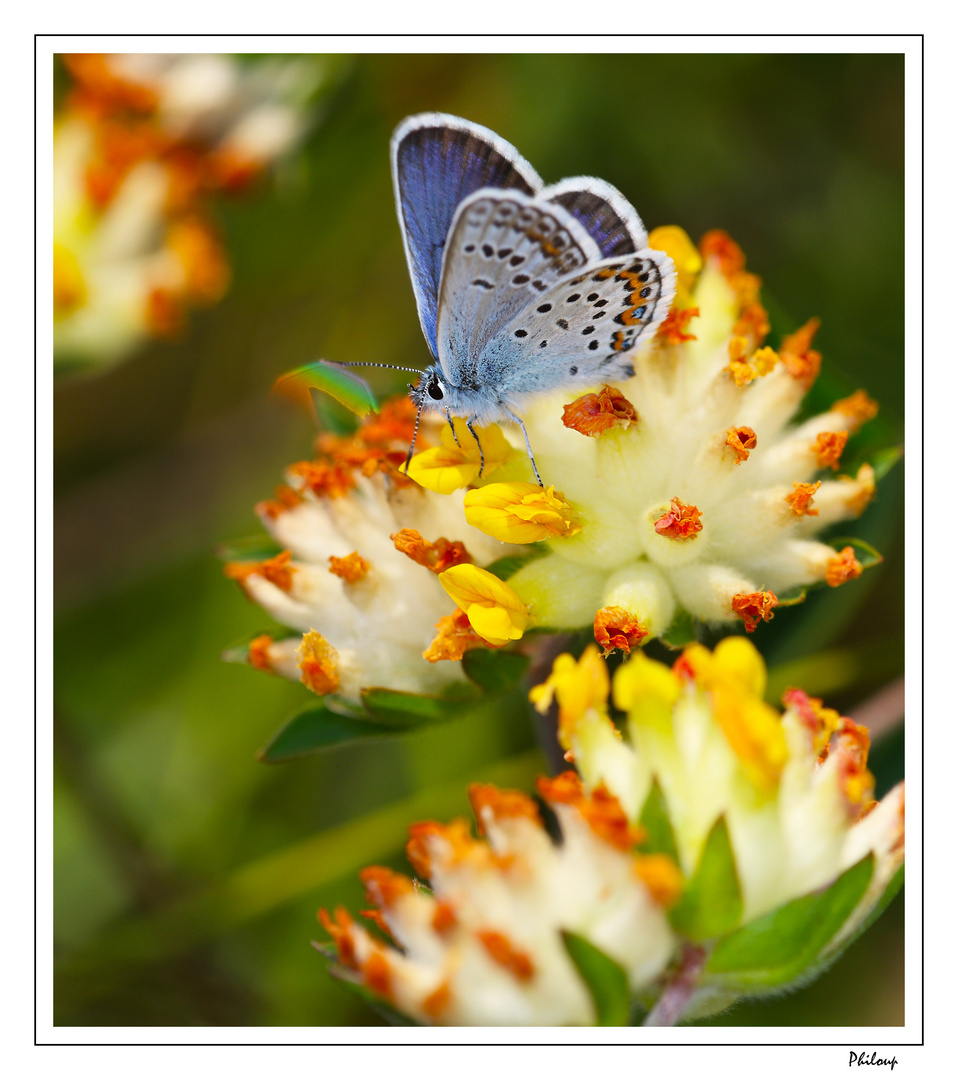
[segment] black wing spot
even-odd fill
[[[494,250],[492,246],[488,244],[484,244],[482,248],[482,252],[485,257],[489,258],[494,254]]]
[[[522,285],[528,283],[530,279],[528,275],[518,274],[512,280],[513,285]]]
[[[533,286],[536,290],[541,292],[546,290],[547,285],[539,279],[537,279],[532,282]]]
[[[602,308],[609,302],[605,299],[599,299],[593,306],[596,308]]]
[[[581,294],[577,293],[574,293],[567,297],[566,303],[574,303],[580,299]]]
[[[568,329],[568,322],[564,319],[558,319],[556,325],[563,329],[563,330]]]
[[[587,297],[587,302],[592,302],[598,299],[599,294],[592,291]]]
[[[593,351],[599,348],[600,343],[598,339],[593,339],[589,344],[589,349]]]
[[[514,266],[518,266],[526,260],[526,256],[522,255],[514,255],[510,260],[510,265]]]
[[[578,371],[578,367],[574,365],[570,367],[569,372],[570,375],[576,375]]]
[[[468,244],[463,249],[464,253],[469,254],[475,251],[475,244]]]
[[[512,253],[513,249],[511,248],[503,248],[498,250],[497,255],[498,259],[504,259]]]
[[[514,332],[514,336],[518,338],[525,338],[527,335],[527,331],[523,329],[518,329]]]
[[[472,285],[481,287],[487,289],[493,289],[494,285],[490,282],[486,280],[482,279],[474,279],[471,283]]]
[[[651,291],[651,287],[646,287],[640,291],[640,298],[646,298],[650,295]]]
[[[648,271],[639,275],[638,276],[638,280],[643,283],[648,281],[649,277]]]
[[[595,329],[595,326],[589,325],[580,332],[584,335],[587,335],[593,333]]]
[[[540,313],[546,313],[550,311],[552,307],[552,305],[548,303],[545,303],[537,307],[537,311]]]
[[[542,340],[540,343],[539,347],[542,348],[547,346],[548,342],[547,340]]]

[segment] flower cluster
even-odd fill
[[[459,665],[436,662],[460,659],[465,650],[516,638],[496,604],[490,604],[490,623],[482,624],[485,639],[478,636],[460,607],[451,612],[450,592],[469,614],[482,607],[482,597],[466,593],[471,582],[497,578],[478,567],[514,550],[467,524],[460,504],[417,486],[401,470],[414,430],[415,410],[409,399],[397,399],[366,419],[351,438],[322,434],[313,459],[292,465],[275,496],[256,507],[262,522],[282,550],[271,558],[230,562],[225,569],[274,619],[297,633],[277,640],[265,634],[250,643],[247,658],[256,667],[299,680],[320,696],[334,692],[355,700],[363,687],[382,686],[405,691],[432,692],[463,678]],[[429,431],[419,437],[430,441]]]
[[[173,336],[182,329],[189,309],[217,302],[229,286],[230,263],[210,212],[210,196],[245,190],[264,170],[300,142],[308,123],[308,102],[324,78],[322,66],[311,60],[256,61],[248,64],[227,56],[192,54],[80,54],[62,58],[73,83],[54,126],[54,341],[56,362],[108,364],[120,360],[148,336]]]
[[[764,344],[770,325],[759,298],[759,279],[746,271],[743,253],[723,232],[708,233],[696,249],[679,228],[655,229],[648,242],[671,255],[678,273],[677,301],[654,341],[636,360],[634,377],[619,387],[602,386],[571,401],[561,395],[538,397],[523,417],[546,489],[533,485],[526,456],[504,453],[499,429],[486,429],[492,451],[482,475],[463,467],[477,457],[474,444],[447,445],[439,471],[434,450],[413,458],[408,475],[438,492],[471,485],[463,500],[468,521],[493,537],[519,544],[543,543],[549,552],[519,569],[503,586],[528,612],[527,625],[556,631],[592,625],[605,650],[630,648],[646,638],[663,635],[682,611],[713,625],[741,620],[747,633],[772,617],[779,602],[819,583],[834,587],[859,577],[863,567],[851,545],[839,551],[815,538],[828,525],[860,514],[875,492],[874,470],[865,463],[852,476],[836,475],[847,439],[878,409],[862,390],[833,404],[828,411],[797,424],[792,422],[819,370],[821,357],[812,347],[816,319],[785,338],[776,351]]]
[[[407,852],[418,878],[430,881],[430,888],[379,866],[362,872],[371,909],[364,912],[393,943],[358,925],[344,909],[319,914],[335,945],[340,973],[421,1024],[591,1024],[615,993],[624,999],[619,1024],[636,1004],[652,1009],[648,1022],[656,1022],[657,1001],[681,997],[680,1014],[690,1018],[725,1006],[743,994],[775,993],[832,960],[898,888],[904,856],[904,785],[874,803],[867,731],[797,689],[786,692],[783,714],[764,702],[765,668],[755,648],[745,638],[729,638],[712,651],[689,646],[670,669],[638,652],[618,668],[611,691],[614,703],[625,714],[624,733],[610,720],[608,670],[593,645],[578,660],[560,655],[549,678],[530,695],[540,711],[557,705],[560,739],[580,771],[539,782],[538,793],[558,821],[559,840],[549,837],[535,803],[522,794],[474,784],[470,796],[481,838],[473,838],[465,821],[413,825]],[[582,963],[582,941],[607,967]]]

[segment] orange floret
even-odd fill
[[[391,938],[392,935],[381,910],[375,909],[360,909],[359,914],[364,918],[368,919],[375,924],[380,931],[387,937]]]
[[[880,409],[876,401],[870,398],[864,390],[859,389],[848,397],[835,402],[831,407],[831,411],[841,413],[848,417],[851,422],[850,427],[852,433],[857,432],[863,424],[875,417]]]
[[[819,433],[812,447],[819,468],[830,468],[837,470],[841,456],[848,439],[848,431],[824,432]]]
[[[475,816],[480,835],[484,833],[483,822],[483,810],[488,807],[495,819],[525,817],[541,827],[542,822],[535,802],[528,796],[521,792],[513,790],[501,790],[491,784],[475,783],[468,788],[468,794]]]
[[[634,867],[636,875],[643,881],[656,903],[663,907],[670,907],[679,899],[684,887],[684,880],[680,870],[673,859],[666,854],[637,855]]]
[[[341,464],[320,460],[316,461],[303,461],[292,465],[288,471],[293,475],[301,478],[303,482],[302,487],[310,489],[315,495],[333,498],[344,496],[355,486],[355,480],[349,468]]]
[[[696,535],[703,527],[700,519],[702,514],[696,506],[682,503],[677,497],[672,497],[670,510],[661,516],[654,524],[655,531],[660,535],[672,540],[687,540],[694,539]]]
[[[63,54],[62,61],[83,92],[91,98],[101,100],[104,105],[113,108],[129,109],[136,112],[149,113],[157,107],[157,95],[152,88],[118,76],[111,68],[106,54]]]
[[[373,413],[364,418],[356,433],[356,438],[368,445],[388,447],[391,443],[403,443],[407,445],[411,442],[415,426],[416,406],[410,398],[404,395],[386,400],[378,413]]]
[[[639,646],[649,633],[646,627],[629,611],[621,607],[613,606],[599,609],[596,614],[593,626],[595,640],[603,651],[603,656],[608,657],[614,650],[619,650],[628,655],[632,649]]]
[[[863,566],[855,556],[854,550],[851,546],[847,546],[827,562],[825,579],[827,584],[832,587],[836,587],[849,581],[860,577],[863,571]]]
[[[433,1020],[439,1019],[448,1009],[451,999],[451,988],[447,979],[422,1000],[421,1007],[424,1013]]]
[[[273,499],[264,500],[256,504],[255,511],[261,517],[267,517],[274,521],[282,513],[302,503],[303,497],[287,485],[281,484],[275,490],[275,495]]]
[[[295,569],[290,565],[291,553],[288,549],[266,560],[249,562],[237,561],[226,563],[223,570],[227,577],[238,582],[244,589],[247,578],[253,575],[262,577],[283,591],[288,593],[291,589]]]
[[[659,327],[658,336],[672,344],[681,344],[689,341],[696,340],[696,335],[688,332],[689,322],[700,315],[700,310],[697,306],[680,310],[674,307],[668,314],[666,318]]]
[[[273,643],[273,637],[263,634],[252,640],[248,647],[248,663],[259,670],[272,671],[272,664],[269,657],[269,648]]]
[[[843,717],[841,726],[834,737],[832,751],[839,764],[839,772],[843,792],[849,802],[849,808],[857,814],[861,812],[867,802],[871,800],[874,789],[874,777],[867,768],[868,755],[870,744],[870,736],[867,728]]]
[[[180,263],[184,274],[184,292],[194,303],[211,304],[221,299],[230,282],[230,267],[226,253],[212,225],[198,215],[194,214],[173,223],[168,232],[167,243],[170,250]]]
[[[426,821],[413,824],[409,828],[409,839],[406,846],[407,858],[418,876],[422,878],[431,878],[431,858],[429,850],[430,840],[439,840],[451,850],[447,860],[453,862],[467,858],[477,843],[471,835],[469,824],[463,818],[457,818],[447,825],[436,821]]]
[[[820,325],[819,318],[812,318],[802,327],[784,339],[779,350],[780,358],[791,376],[808,388],[812,385],[820,372],[821,354],[810,348],[811,342]]]
[[[744,270],[746,261],[743,251],[724,230],[714,229],[706,233],[699,242],[699,250],[704,260],[713,258],[718,260],[721,271],[726,278],[731,278]]]
[[[563,407],[562,421],[565,426],[591,437],[596,437],[615,426],[627,427],[631,423],[637,422],[639,418],[635,408],[621,392],[612,386],[603,385],[598,393],[592,393],[584,395]]]
[[[754,430],[746,426],[728,428],[725,443],[734,452],[736,459],[735,464],[737,465],[748,459],[750,451],[757,446],[757,437]]]
[[[805,691],[795,688],[788,688],[782,698],[784,707],[794,710],[810,733],[814,750],[822,761],[828,756],[831,737],[841,724],[842,719],[836,710],[824,707],[822,699],[810,697]]]
[[[490,648],[495,647],[473,631],[466,614],[458,606],[451,615],[441,618],[436,625],[438,633],[422,655],[429,662],[434,663],[444,660],[461,660],[465,652],[474,648]]]
[[[402,529],[389,536],[397,549],[418,564],[440,574],[451,567],[466,563],[474,561],[462,541],[451,541],[441,536],[433,543],[426,541],[416,529]]]
[[[388,908],[400,897],[411,894],[414,890],[414,885],[409,878],[386,867],[373,865],[360,870],[360,879],[364,886],[367,900],[382,908]]]
[[[336,651],[323,636],[313,629],[304,635],[298,650],[298,664],[301,674],[301,681],[315,693],[321,696],[334,692],[339,687],[339,677],[336,663],[337,657]]]
[[[335,919],[331,918],[325,908],[321,908],[318,913],[318,918],[333,940],[340,962],[354,970],[359,970],[359,967],[353,935],[355,924],[348,911],[344,907],[340,906],[335,909]]]
[[[497,931],[488,930],[476,932],[478,938],[494,961],[507,970],[521,982],[529,981],[535,974],[534,966],[530,957],[525,953],[517,949],[505,935]]]
[[[334,556],[329,556],[329,572],[341,578],[348,584],[354,584],[363,579],[368,574],[371,564],[355,551],[348,556],[341,558]]]
[[[432,920],[432,927],[438,934],[443,935],[455,928],[458,924],[458,920],[454,908],[448,901],[440,900],[436,904]]]
[[[631,825],[618,799],[608,791],[604,784],[600,784],[587,796],[584,792],[581,778],[571,770],[550,779],[541,777],[536,782],[538,792],[546,801],[565,804],[576,808],[596,835],[623,851],[628,851],[645,837],[645,831],[640,827]]]
[[[738,387],[743,387],[754,379],[755,374],[747,358],[749,342],[744,336],[734,336],[729,340],[728,351],[730,360],[728,369]]]
[[[813,483],[801,483],[797,482],[793,484],[793,491],[785,496],[785,500],[791,508],[793,513],[798,517],[819,515],[819,510],[812,507],[812,500],[813,496],[821,486],[821,480]]]
[[[166,288],[156,287],[151,290],[146,301],[145,319],[151,333],[157,337],[174,338],[184,329],[186,321],[186,307],[182,295]]]
[[[389,963],[386,957],[382,952],[377,950],[371,953],[362,968],[362,974],[364,983],[372,992],[388,1001],[392,998],[391,978]]]
[[[773,609],[778,603],[778,599],[774,593],[769,591],[758,591],[760,592],[736,594],[732,599],[731,606],[734,613],[742,617],[747,633],[753,633],[760,621],[770,621],[773,617]]]
[[[761,345],[770,330],[770,325],[767,313],[762,304],[755,299],[746,304],[733,328],[733,334],[747,337],[756,346]],[[748,292],[753,289],[757,293],[759,283],[757,277],[754,284],[750,281],[739,283],[745,285]],[[755,276],[742,274],[741,277],[751,279]]]

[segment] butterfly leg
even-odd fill
[[[452,433],[453,438],[457,447],[460,447],[460,445],[454,424],[448,408],[445,413],[448,424]]]
[[[545,487],[539,474],[531,447],[527,432],[522,419],[510,410],[506,409],[507,414],[519,425],[522,432],[527,450],[527,452],[536,480],[540,487]]]
[[[467,428],[476,442],[479,449],[480,459],[480,466],[478,476],[481,477],[484,470],[484,454],[481,442],[473,425],[472,418],[469,418],[466,422]]]

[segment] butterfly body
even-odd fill
[[[521,423],[521,413],[532,396],[566,387],[619,381],[633,375],[631,350],[652,338],[667,313],[675,292],[675,271],[667,254],[647,249],[647,235],[634,209],[611,185],[591,177],[576,177],[547,188],[516,150],[489,130],[443,113],[409,117],[393,135],[392,156],[398,214],[424,336],[436,359],[410,393],[418,407],[466,418],[469,424],[511,420]]]

